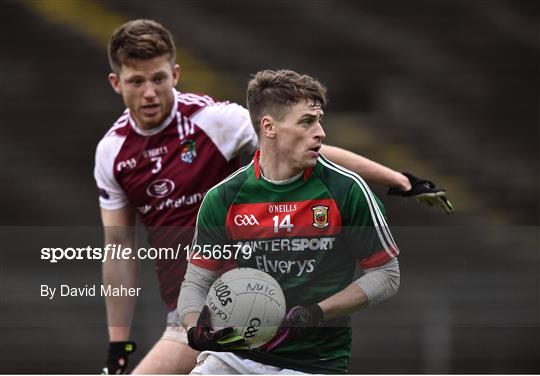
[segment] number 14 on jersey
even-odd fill
[[[278,214],[271,219],[273,219],[274,227],[274,233],[278,233],[280,229],[284,229],[288,232],[291,232],[294,226],[291,222],[291,218],[290,214],[286,214],[280,221]]]

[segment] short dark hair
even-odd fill
[[[303,100],[311,101],[316,105],[323,107],[327,105],[326,90],[325,86],[313,77],[306,75],[301,75],[291,70],[282,69],[277,71],[269,70],[258,71],[248,83],[247,96],[247,105],[253,125],[258,134],[261,120],[267,114],[279,120],[282,120],[288,108]]]
[[[123,66],[129,59],[142,60],[147,60],[166,55],[168,55],[171,65],[174,64],[176,57],[175,45],[171,33],[163,26],[159,23],[151,20],[139,19],[127,22],[114,31],[109,43],[108,48],[109,61],[112,71],[118,74]]]

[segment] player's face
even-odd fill
[[[295,170],[300,171],[306,168],[315,166],[323,140],[326,136],[322,127],[321,122],[323,116],[323,112],[320,106],[304,100],[290,107],[283,120],[276,122],[276,146],[281,157]]]
[[[177,83],[179,75],[179,65],[171,66],[168,56],[164,55],[159,57],[148,60],[130,60],[122,66],[119,76],[113,73],[109,74],[109,80],[113,88],[117,93],[122,95],[125,105],[129,108],[131,115],[135,121],[137,126],[142,129],[151,129],[161,124],[171,112],[174,101],[172,89]]]

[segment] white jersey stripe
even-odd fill
[[[128,118],[124,118],[123,121],[120,121],[120,119],[116,122],[113,125],[108,131],[105,136],[105,137],[109,136],[117,130],[117,129],[122,128],[127,124]]]
[[[358,175],[351,171],[343,167],[344,166],[337,165],[326,159],[325,160],[328,164],[332,164],[336,168],[342,170],[346,174],[347,174],[358,182],[364,189],[364,191],[368,193],[371,200],[377,213],[377,215],[382,224],[384,224],[383,229],[386,233],[387,237],[391,238],[391,243],[395,246],[396,244],[390,232],[387,224],[385,218],[376,202],[375,198],[371,190],[368,186],[366,182]]]
[[[367,183],[362,179],[363,180],[359,180],[359,181],[364,187],[370,196],[375,207],[377,214],[381,221],[384,225],[382,228],[386,235],[390,240],[390,241],[394,248],[397,248],[396,245],[395,241],[390,231],[383,214],[382,213],[379,207],[376,203],[376,201],[373,195],[373,194],[367,185]]]
[[[182,117],[182,122],[184,129],[185,135],[187,138],[190,134],[190,130],[189,119],[185,118],[187,117]]]
[[[184,139],[183,126],[182,127],[183,118],[184,118],[178,111],[177,114],[177,127],[179,135],[179,139],[182,140]]]
[[[200,101],[208,105],[214,104],[214,102],[208,95],[202,96],[191,93],[187,93],[183,95],[185,96],[185,97],[194,101]]]
[[[391,258],[395,257],[394,252],[400,253],[397,246],[389,230],[385,220],[369,188],[362,178],[353,172],[346,169],[341,166],[335,165],[323,158],[319,158],[319,161],[325,166],[341,174],[351,178],[357,183],[363,192],[369,207],[374,225],[384,249]]]
[[[215,102],[209,97],[201,97],[203,96],[196,95],[189,93],[184,93],[186,94],[182,94],[179,98],[180,101],[187,104],[197,104],[202,106],[215,104]]]
[[[366,189],[367,191],[371,197],[374,204],[379,217],[384,224],[383,229],[383,230],[386,234],[386,235],[390,240],[393,247],[396,251],[397,252],[398,251],[396,242],[395,241],[390,230],[385,218],[376,202],[373,192],[370,190],[366,182],[362,179],[360,181]]]
[[[179,100],[179,102],[184,104],[189,105],[193,104],[201,106],[205,106],[206,104],[203,102],[202,101],[188,100],[184,97],[180,97]]]
[[[366,182],[359,176],[353,172],[341,166],[332,163],[327,160],[324,161],[331,164],[336,168],[343,171],[343,173],[347,174],[359,183],[363,188],[364,192],[367,192],[375,209],[375,211],[379,220],[382,225],[382,229],[390,243],[398,252],[397,246],[384,217],[378,206],[374,197]]]
[[[113,125],[113,126],[119,124],[125,125],[127,120],[128,120],[129,116],[129,111],[127,110],[126,109],[123,113],[116,121]]]
[[[208,100],[211,104],[215,104],[215,103],[214,99],[207,95],[204,95],[204,98]]]
[[[367,202],[375,229],[376,229],[378,236],[385,250],[390,257],[393,257],[392,253],[384,237],[381,232],[378,217],[374,212],[374,208],[370,198],[365,191],[362,185],[359,184],[360,187],[363,192]],[[341,174],[353,178],[350,175],[346,174],[333,166],[328,164],[321,158],[318,160],[326,167],[336,171]],[[359,183],[354,180],[357,184]]]
[[[123,115],[120,116],[115,123],[116,124],[121,123],[125,124],[125,122],[129,117],[129,115],[127,111],[126,110],[123,114]]]

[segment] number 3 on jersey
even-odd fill
[[[154,174],[158,173],[161,170],[162,166],[161,164],[162,158],[161,156],[156,156],[158,157],[152,157],[151,160],[153,162],[155,162],[155,165],[154,168],[150,171]]]
[[[277,215],[272,218],[274,223],[274,233],[278,233],[279,229],[286,229],[287,232],[291,232],[294,226],[291,222],[291,219],[290,214],[287,214],[279,223],[279,216]]]

